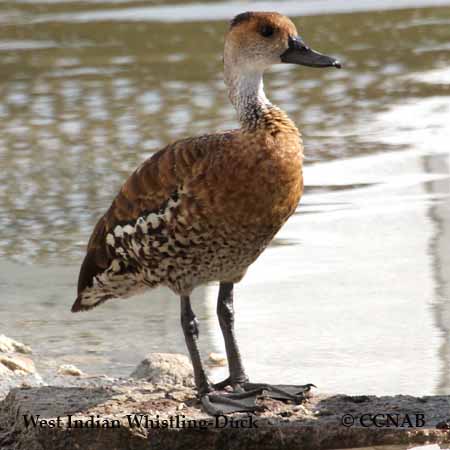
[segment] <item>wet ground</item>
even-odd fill
[[[184,351],[177,301],[168,291],[157,291],[136,299],[111,302],[87,314],[73,315],[68,311],[75,296],[77,274],[89,233],[129,172],[154,151],[177,138],[237,126],[222,80],[222,46],[228,18],[246,9],[274,9],[291,15],[309,45],[340,58],[345,66],[341,71],[277,66],[266,77],[267,97],[288,111],[303,132],[306,150],[306,193],[296,213],[236,289],[237,333],[249,374],[258,381],[315,382],[324,392],[437,394],[450,392],[450,182],[450,1],[400,1],[392,11],[392,2],[281,2],[166,4],[131,1],[57,1],[17,0],[0,4],[0,332],[32,345],[43,369],[64,362],[75,363],[87,372],[126,376],[148,351]],[[201,337],[204,353],[224,351],[215,314],[216,285],[197,290],[194,306],[201,322]]]

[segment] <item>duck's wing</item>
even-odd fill
[[[134,171],[124,184],[108,210],[98,222],[94,229],[87,247],[87,253],[81,266],[78,283],[78,296],[72,307],[72,312],[89,309],[116,295],[106,293],[102,296],[89,300],[87,291],[91,291],[95,281],[101,283],[101,274],[110,269],[117,254],[114,248],[108,240],[113,239],[112,233],[118,227],[123,229],[129,224],[135,225],[138,220],[149,213],[162,210],[182,186],[199,175],[207,169],[208,162],[231,136],[233,132],[222,133],[181,140],[157,152]]]

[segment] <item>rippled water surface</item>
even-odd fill
[[[43,370],[63,362],[75,363],[88,372],[124,375],[149,351],[185,351],[176,298],[163,289],[132,300],[111,302],[87,314],[73,315],[68,312],[75,295],[78,270],[90,231],[130,171],[159,147],[178,138],[237,126],[222,80],[222,46],[228,18],[246,9],[276,9],[290,14],[309,44],[344,61],[342,71],[276,66],[266,77],[267,97],[287,110],[303,132],[306,150],[306,192],[296,213],[236,290],[238,336],[250,376],[268,381],[314,382],[324,391],[425,394],[450,392],[450,198],[450,1],[399,1],[391,11],[392,2],[321,0],[303,2],[183,3],[107,0],[103,1],[21,0],[1,2],[0,12],[0,331],[32,345]],[[216,285],[197,290],[194,307],[201,321],[203,352],[224,352],[215,312]],[[221,368],[212,374],[217,378],[226,372]]]

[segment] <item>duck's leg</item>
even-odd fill
[[[213,415],[217,415],[234,412],[253,412],[261,408],[255,404],[254,399],[246,397],[251,397],[247,393],[241,394],[237,393],[225,394],[215,394],[208,380],[202,364],[197,342],[199,333],[198,322],[192,309],[190,304],[190,300],[188,296],[181,296],[181,322],[187,346],[193,366],[195,383],[198,394],[204,407],[207,412]]]
[[[310,389],[314,385],[310,384],[304,385],[272,385],[265,383],[250,383],[243,366],[240,353],[235,336],[234,325],[233,288],[233,283],[226,283],[222,282],[220,284],[217,308],[217,312],[221,329],[223,334],[227,356],[230,376],[223,381],[213,386],[217,389],[222,389],[227,386],[231,386],[236,392],[243,392],[257,396],[262,393],[266,396],[276,399],[283,400],[291,400],[300,403],[305,399],[305,395]]]
[[[235,336],[234,326],[233,283],[226,283],[222,282],[220,285],[217,304],[217,313],[224,340],[228,362],[230,376],[222,382],[214,386],[217,388],[222,388],[229,385],[238,390],[242,384],[248,382],[249,379],[244,369],[241,356]]]
[[[189,296],[181,296],[181,323],[185,338],[185,341],[189,352],[193,367],[195,384],[200,397],[211,391],[210,385],[203,367],[197,343],[199,333],[198,322],[196,317],[191,307]]]

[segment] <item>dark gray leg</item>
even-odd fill
[[[221,382],[214,385],[215,389],[222,389],[229,385],[237,392],[243,392],[242,397],[246,394],[256,395],[264,391],[268,397],[283,400],[291,400],[299,403],[304,400],[306,394],[314,384],[302,385],[272,385],[265,383],[250,383],[243,366],[240,353],[235,336],[234,325],[233,288],[233,283],[222,282],[220,284],[217,308],[217,312],[221,329],[223,334],[227,356],[230,376]]]
[[[181,296],[181,323],[183,330],[187,347],[189,352],[193,367],[194,373],[194,377],[197,390],[200,396],[204,395],[210,391],[209,383],[202,364],[197,342],[198,336],[199,335],[198,322],[190,304],[190,300],[188,296]]]
[[[217,307],[217,313],[225,344],[230,376],[226,383],[229,384],[233,387],[248,381],[248,377],[245,372],[237,342],[235,337],[234,326],[233,283],[220,283]]]
[[[181,322],[187,346],[193,366],[196,388],[204,409],[212,415],[217,415],[235,412],[255,412],[263,408],[255,403],[257,398],[262,392],[273,398],[287,400],[302,401],[304,398],[303,394],[309,389],[310,385],[302,386],[275,386],[262,383],[255,384],[249,383],[243,367],[234,332],[233,289],[233,283],[221,283],[217,310],[220,324],[224,337],[227,355],[229,363],[230,377],[223,382],[213,386],[216,390],[231,385],[234,389],[235,393],[217,394],[213,392],[203,367],[197,343],[199,333],[197,320],[190,304],[189,296],[181,296]]]
[[[248,399],[247,393],[241,394],[232,393],[227,395],[218,395],[213,393],[202,364],[197,342],[199,332],[198,329],[198,323],[190,304],[190,300],[188,296],[181,296],[181,322],[187,346],[193,366],[196,388],[204,409],[209,413],[213,415],[220,415],[226,413],[236,412],[255,411],[260,409],[255,403],[255,397]]]

